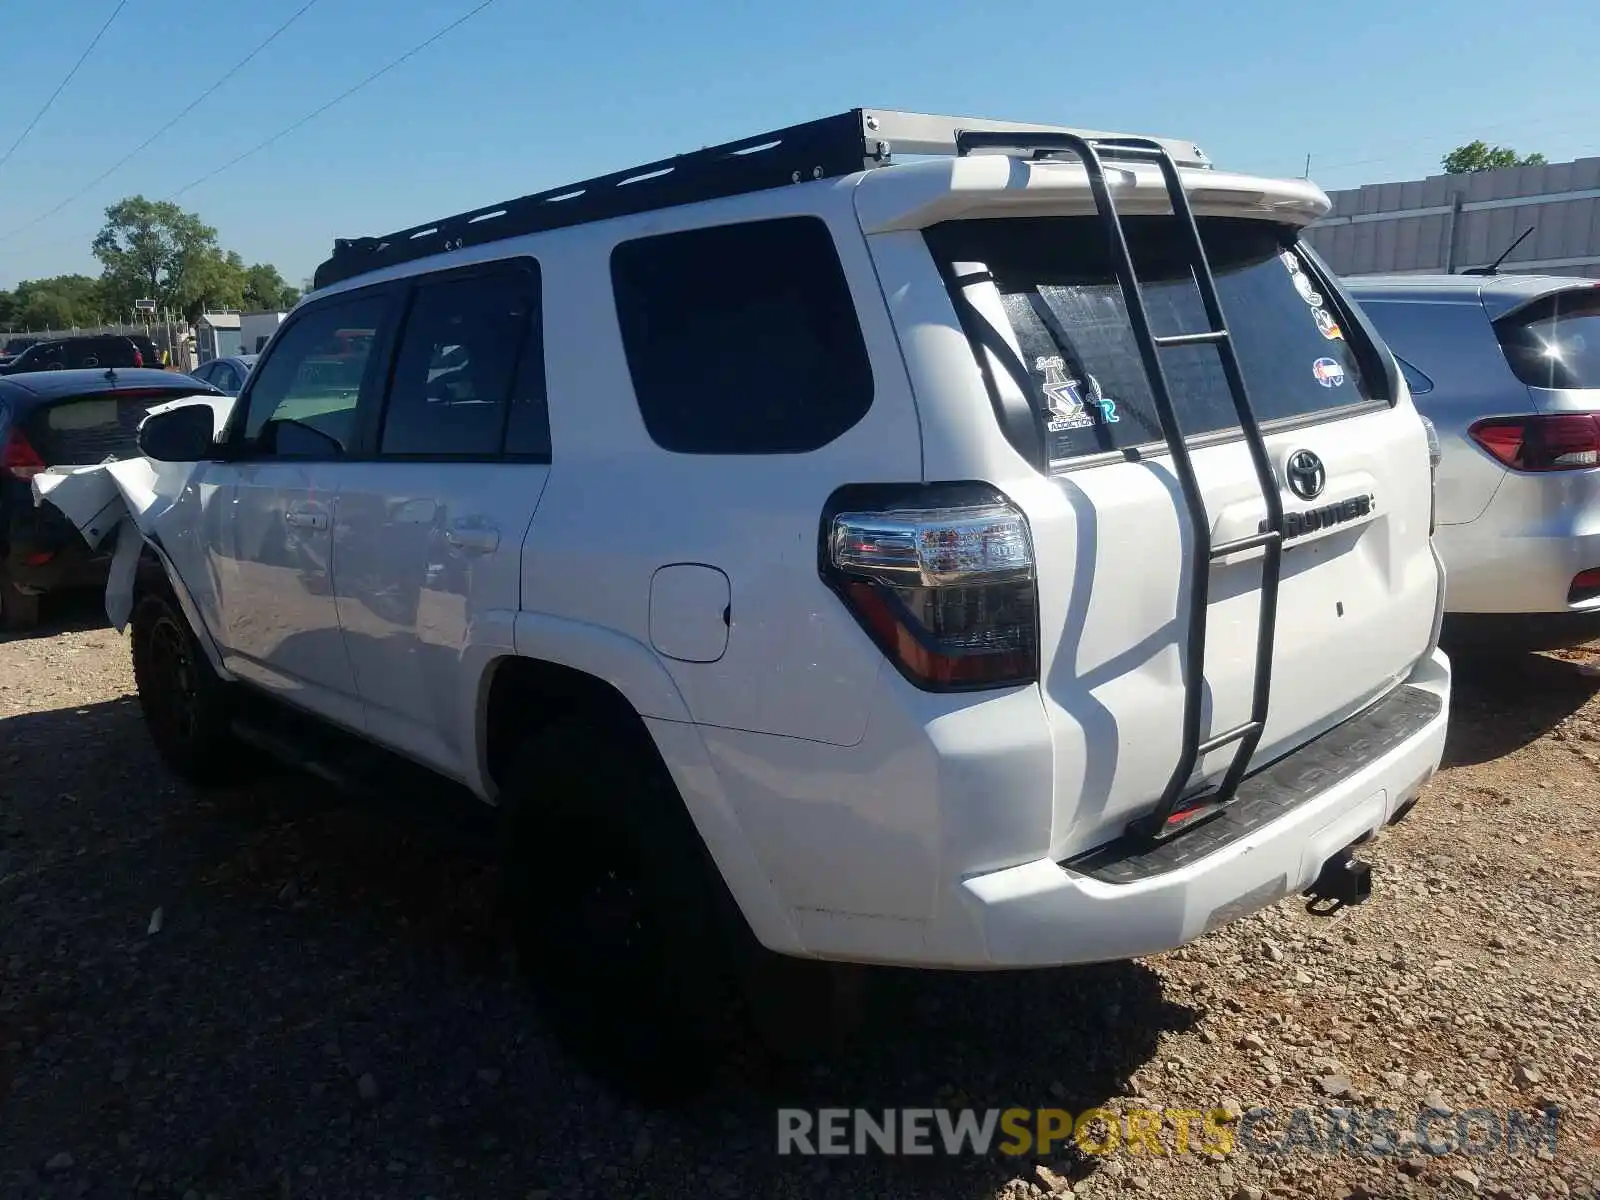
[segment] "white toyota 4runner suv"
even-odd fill
[[[269,345],[219,432],[205,403],[151,415],[140,434],[164,498],[136,515],[151,563],[132,595],[132,646],[141,704],[162,755],[192,780],[216,780],[241,761],[237,743],[380,746],[461,784],[505,813],[506,867],[526,961],[559,1024],[631,1078],[706,1061],[755,965],[804,960],[975,969],[1126,959],[1172,948],[1290,893],[1358,902],[1370,883],[1349,849],[1407,812],[1442,757],[1451,674],[1437,646],[1444,576],[1432,549],[1430,440],[1382,341],[1298,233],[1330,206],[1315,185],[1222,173],[1188,142],[872,110],[856,110],[379,237],[342,241]]]

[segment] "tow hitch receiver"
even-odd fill
[[[1330,915],[1345,906],[1359,904],[1367,899],[1371,892],[1371,864],[1353,857],[1351,848],[1346,847],[1327,860],[1317,878],[1304,894],[1310,898],[1309,911],[1319,915]]]

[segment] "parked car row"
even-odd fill
[[[32,341],[0,366],[0,375],[59,370],[155,367],[162,367],[162,355],[151,339],[143,335],[103,334]]]

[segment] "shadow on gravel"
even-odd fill
[[[1450,727],[1443,764],[1447,767],[1473,765],[1507,755],[1537,740],[1584,706],[1600,689],[1600,678],[1581,675],[1572,662],[1537,653],[1497,654],[1489,651],[1457,649],[1452,652],[1453,686]]]
[[[80,632],[108,626],[104,597],[101,590],[75,590],[66,592],[48,594],[43,597],[39,624],[35,628],[24,630],[6,630],[0,627],[0,644],[11,642],[48,638],[64,632]]]
[[[494,1195],[568,1197],[896,1195],[977,1199],[1032,1165],[1009,1157],[779,1158],[776,1107],[1089,1108],[1127,1090],[1128,1075],[1154,1058],[1162,1031],[1192,1027],[1199,1012],[1165,997],[1156,973],[1134,962],[1045,972],[969,974],[876,970],[869,979],[869,1027],[853,1046],[795,1082],[739,1085],[675,1113],[643,1113],[596,1085],[551,1042],[525,995],[494,906],[495,878],[478,822],[451,808],[397,802],[382,814],[294,773],[265,774],[244,786],[198,796],[166,777],[150,752],[134,702],[123,700],[0,721],[0,1016],[0,1195],[169,1195],[295,1197]],[[1052,1168],[1079,1179],[1097,1164],[1058,1147]]]

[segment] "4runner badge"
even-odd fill
[[[1348,498],[1315,508],[1298,511],[1287,511],[1283,514],[1285,543],[1315,532],[1367,517],[1375,509],[1375,495],[1368,494]],[[1261,520],[1257,532],[1266,533],[1268,526],[1267,520]]]
[[[1044,373],[1044,379],[1041,388],[1049,406],[1047,427],[1052,433],[1120,422],[1115,401],[1105,397],[1094,375],[1088,375],[1090,398],[1085,398],[1080,381],[1066,376],[1064,359],[1058,356],[1041,357],[1035,359],[1035,369]]]

